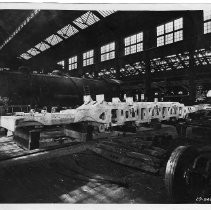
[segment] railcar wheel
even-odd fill
[[[170,200],[175,203],[182,203],[193,202],[192,199],[192,195],[191,195],[189,190],[189,186],[187,183],[187,178],[192,167],[194,160],[198,153],[197,149],[191,146],[181,146],[177,148],[176,148],[171,155],[166,166],[165,179],[165,184]]]
[[[99,125],[98,129],[99,133],[105,132],[105,126],[103,125]]]

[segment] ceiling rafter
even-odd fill
[[[33,10],[29,16],[21,23],[18,27],[0,46],[0,50],[11,40],[12,40],[15,35],[16,37],[16,33],[17,35],[27,23],[38,14],[40,10]]]

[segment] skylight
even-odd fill
[[[32,48],[26,52],[28,53],[33,56],[34,56],[40,53],[37,49],[33,48]]]
[[[62,69],[64,69],[65,64],[64,60],[57,62],[57,64],[62,66]]]
[[[58,31],[57,32],[59,35],[66,39],[75,34],[78,32],[79,32],[76,28],[69,24],[67,25]]]
[[[96,12],[100,13],[103,17],[106,17],[116,12],[116,10],[99,10]]]
[[[80,31],[78,28],[83,29],[84,29],[92,25],[100,20],[93,12],[89,11],[74,20],[72,23],[73,23],[78,27],[74,27],[72,24],[68,24],[56,32],[58,33],[53,34],[47,38],[43,41],[42,41],[35,46],[26,52],[29,52],[27,53],[23,53],[20,57],[25,59],[29,59],[34,56],[40,53],[40,51],[44,51],[64,40],[72,36]],[[107,17],[117,11],[113,10],[103,10],[105,11],[100,10],[96,12],[100,13],[103,17]],[[34,15],[38,13],[39,11],[40,10],[35,10],[34,13]]]
[[[93,24],[99,21],[100,19],[96,16],[90,11],[87,12],[73,21],[74,25],[75,24],[82,29],[84,29]]]
[[[50,48],[51,47],[47,44],[43,42],[41,42],[34,47],[40,50],[40,51],[44,51]]]
[[[24,53],[20,55],[20,57],[26,60],[30,59],[31,57],[28,53]]]
[[[45,39],[45,41],[51,45],[53,45],[53,46],[57,44],[63,40],[57,35],[53,34],[52,35]]]

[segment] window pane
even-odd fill
[[[40,53],[36,48],[32,48],[26,52],[29,53],[29,54],[34,56]]]
[[[108,45],[105,45],[104,48],[104,52],[107,52],[108,48]]]
[[[135,34],[125,38],[125,55],[131,54],[139,52],[143,50],[143,43],[140,42],[143,42],[143,32],[141,32],[136,34]]]
[[[103,45],[101,48],[101,53],[105,53],[105,47]]]
[[[105,54],[101,55],[101,61],[104,61],[104,55]]]
[[[125,38],[125,46],[131,45],[130,44],[130,37],[126,37],[128,38]]]
[[[211,31],[211,21],[207,22],[205,22],[204,25],[204,34],[210,33]]]
[[[114,42],[110,44],[110,50],[114,50],[115,48],[115,43]]]
[[[130,47],[126,47],[125,50],[125,55],[131,54],[130,53]]]
[[[35,47],[41,51],[44,51],[50,48],[50,46],[43,42],[40,42],[40,43],[35,46]]]
[[[164,25],[160,25],[162,26],[158,26],[157,29],[157,36],[164,34]]]
[[[55,45],[62,41],[62,39],[57,35],[54,34],[45,39],[45,41],[49,43],[51,45]]]
[[[209,20],[211,19],[211,10],[205,10],[203,11],[204,17],[204,21]]]
[[[174,36],[174,40],[175,42],[183,40],[183,31],[181,30],[176,32],[175,32]]]
[[[132,35],[134,36],[131,36],[131,44],[135,44],[136,42],[136,35]]]
[[[164,45],[164,36],[160,36],[162,37],[158,37],[157,40],[157,46],[161,46]]]
[[[74,57],[69,58],[69,70],[77,69],[77,56],[72,56]]]
[[[132,45],[131,48],[131,53],[135,53],[136,51],[136,45]]]
[[[174,31],[173,30],[173,22],[168,22],[170,23],[165,24],[165,31],[166,33]]]
[[[171,43],[183,40],[183,18],[181,17],[165,24],[161,25],[157,27],[157,45],[158,47],[166,44],[171,44]],[[165,26],[165,31],[164,29]]]
[[[111,59],[115,58],[115,52],[113,52],[115,51],[111,52],[110,56],[110,60]]]
[[[113,59],[115,56],[115,51],[114,53],[115,49],[115,42],[111,42],[113,43],[110,43],[101,47],[101,61],[110,60],[108,59]]]
[[[173,33],[169,34],[168,33],[165,37],[165,43],[168,44],[173,43]]]
[[[78,32],[79,32],[76,28],[69,24],[67,25],[58,31],[57,32],[59,35],[66,39],[71,36],[77,33]]]
[[[89,50],[91,51],[88,51],[84,53],[83,54],[83,66],[85,66],[93,64],[93,60],[95,60],[93,58],[94,54],[94,50]]]
[[[62,66],[63,70],[64,68],[64,60],[62,61],[57,62],[57,64]]]
[[[74,25],[75,24],[82,29],[84,29],[93,24],[99,21],[100,19],[96,16],[90,11],[87,12],[73,21]]]
[[[143,31],[142,33],[138,33],[137,36],[137,42],[139,42],[143,41]]]
[[[138,45],[137,43],[137,52],[143,51],[143,43],[139,43]]]
[[[179,18],[179,19],[174,20],[174,30],[177,30],[183,28],[183,18]]]
[[[115,10],[96,10],[104,17],[106,17],[116,12]]]

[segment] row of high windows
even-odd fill
[[[183,40],[183,17],[181,17],[173,20],[161,25],[157,26],[156,30],[157,40],[157,47],[174,43]],[[139,33],[124,38],[124,55],[127,55],[137,53],[143,51],[143,32],[139,32]],[[115,42],[112,42],[102,46],[100,51],[101,55],[101,62],[108,60],[114,59],[115,57]],[[209,11],[204,11],[203,15],[204,19],[203,23],[204,25],[204,34],[211,33],[211,10]],[[83,53],[83,66],[88,66],[94,64],[94,51],[93,49]],[[77,55],[70,58],[69,59],[69,70],[76,69],[77,69]],[[61,61],[57,63],[63,66],[64,69],[64,63],[65,62]]]
[[[157,27],[157,45],[158,47],[164,45],[170,44],[175,42],[183,40],[183,18],[178,18],[180,19],[176,19],[165,24],[163,24]]]
[[[128,37],[127,36],[124,40],[125,48],[125,55],[127,55],[143,51],[143,32],[141,32]],[[110,60],[115,58],[115,42],[112,42],[102,46],[101,47],[100,51],[101,55],[101,60],[102,62],[108,60]],[[83,66],[88,66],[94,64],[94,49],[88,51],[83,53]],[[77,59],[78,59],[77,55],[76,55],[68,59],[69,70],[77,69]],[[64,61],[61,61],[57,63],[57,64],[61,65],[64,69]]]

